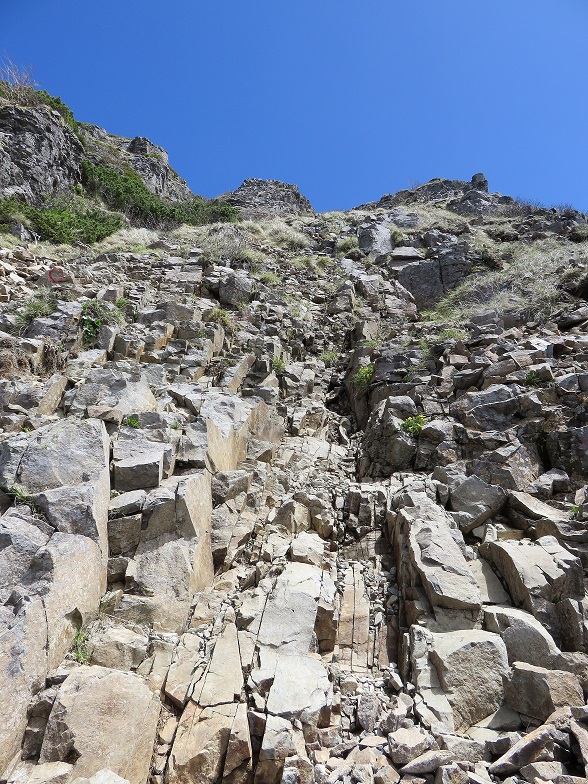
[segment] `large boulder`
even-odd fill
[[[60,687],[48,721],[40,756],[40,763],[75,760],[73,777],[90,777],[105,767],[126,779],[132,784],[145,784],[149,771],[160,706],[158,697],[152,693],[145,682],[135,675],[105,668],[84,666],[73,671]]]
[[[572,673],[563,671],[546,669],[521,662],[516,662],[513,667],[509,677],[505,678],[504,691],[506,702],[512,709],[524,715],[543,722],[558,708],[569,706],[584,706],[583,690],[577,677]]]
[[[503,677],[508,671],[508,660],[506,648],[499,635],[478,630],[467,630],[433,635],[433,646],[429,655],[431,661],[436,668],[440,683],[453,710],[455,731],[459,732],[467,729],[499,708],[504,698]]]
[[[421,583],[432,607],[466,610],[479,610],[481,603],[480,589],[459,545],[464,542],[461,533],[452,529],[446,512],[423,493],[414,493],[406,496],[407,503],[400,508],[395,515],[389,518],[389,534],[399,551],[406,550],[406,558],[402,567],[408,570],[407,579],[410,584]]]
[[[98,543],[105,559],[108,551],[107,517],[110,492],[109,463],[109,441],[104,424],[98,420],[68,420],[54,422],[31,433],[23,433],[3,442],[0,454],[0,486],[14,489],[26,496],[30,496],[45,515],[50,525],[60,532],[83,535]]]
[[[583,573],[580,560],[559,544],[554,537],[546,536],[533,541],[527,540],[512,540],[485,542],[480,549],[481,554],[491,562],[503,579],[515,604],[533,614],[548,630],[560,647],[564,641],[582,637],[581,618],[572,619],[568,612],[569,602],[584,599]]]
[[[500,634],[507,648],[509,662],[523,662],[542,667],[550,667],[560,652],[549,632],[544,627],[533,615],[518,608],[493,606],[484,608],[485,626],[489,631]]]

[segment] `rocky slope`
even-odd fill
[[[1,251],[0,515],[0,770],[3,782],[42,782],[254,784],[464,784],[586,781],[588,761],[587,443],[588,313],[584,235],[587,217],[573,211],[532,208],[492,194],[479,174],[470,184],[441,180],[347,213],[316,215],[297,207],[293,216],[150,235],[151,248],[122,248],[52,257],[47,247],[15,246]],[[255,181],[255,197],[266,214],[284,213],[284,187]],[[528,259],[540,259],[541,277]]]

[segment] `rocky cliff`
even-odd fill
[[[192,199],[193,195],[188,186],[169,165],[166,151],[142,136],[131,139],[115,136],[96,126],[76,123],[76,131],[66,124],[58,111],[45,105],[31,106],[3,105],[0,99],[0,197],[18,196],[30,202],[40,202],[48,197],[69,193],[81,181],[80,166],[83,158],[120,169],[128,167],[137,173],[151,192],[171,200]]]
[[[135,784],[474,784],[534,782],[580,784],[588,775],[588,602],[585,582],[588,565],[588,292],[586,216],[573,211],[531,207],[492,193],[480,174],[470,183],[437,181],[346,213],[316,215],[292,186],[246,181],[247,204],[271,218],[121,237],[117,246],[99,245],[85,255],[0,237],[0,427],[0,778],[11,783]],[[7,176],[4,186],[29,188],[33,172]],[[136,139],[128,155],[150,155],[149,142]],[[102,131],[87,131],[99,145]]]

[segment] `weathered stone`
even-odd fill
[[[534,718],[543,721],[558,708],[568,705],[584,705],[583,691],[577,677],[572,673],[556,670],[550,670],[521,662],[516,662],[509,677],[505,679],[504,688],[505,699],[510,708],[520,713]]]
[[[114,625],[109,625],[92,635],[91,646],[91,663],[98,666],[126,671],[135,670],[147,656],[148,638],[122,626]]]
[[[361,727],[371,733],[376,726],[381,712],[381,704],[375,693],[369,693],[360,696],[358,703],[357,714],[358,721]]]
[[[508,661],[506,647],[498,635],[476,630],[459,631],[433,635],[434,643],[430,655],[431,660],[436,668],[441,685],[453,710],[456,731],[464,730],[495,711],[501,704],[504,697],[502,678],[508,671]]]
[[[83,147],[73,131],[46,107],[3,106],[0,112],[0,133],[4,141],[0,157],[1,164],[0,189],[2,196],[20,196],[29,202],[66,192],[78,181],[79,169],[83,154]]]
[[[214,784],[222,774],[223,764],[237,711],[237,704],[221,705],[202,709],[191,701],[186,707],[179,723],[168,763],[167,780],[172,784],[187,784],[192,781],[201,784]]]
[[[209,669],[206,675],[201,692],[196,691],[194,698],[202,708],[232,702],[240,698],[243,680],[236,625],[228,623],[217,639]]]
[[[530,614],[522,610],[509,607],[487,607],[484,611],[486,629],[490,631],[500,634],[507,648],[509,663],[522,662],[541,667],[550,667],[559,651],[553,639],[539,621]]]
[[[142,680],[135,675],[99,667],[80,667],[71,673],[60,688],[50,715],[41,751],[40,762],[64,761],[70,757],[75,758],[74,776],[89,778],[106,766],[113,772],[125,777],[132,784],[144,784],[148,773],[159,713],[159,701]]]
[[[437,744],[431,734],[426,734],[417,727],[409,729],[402,728],[392,733],[388,737],[388,743],[390,755],[394,764],[401,766],[408,764],[419,756],[427,751],[437,748]]]
[[[108,551],[107,520],[109,497],[109,446],[105,425],[97,420],[78,421],[66,420],[52,423],[31,433],[20,435],[3,443],[0,455],[0,485],[7,487],[16,488],[25,495],[30,495],[46,516],[49,523],[61,532],[86,536],[98,543],[104,556],[104,568]]]

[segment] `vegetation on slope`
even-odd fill
[[[107,212],[90,205],[83,200],[65,197],[61,197],[50,200],[43,206],[32,206],[13,198],[0,199],[0,231],[9,231],[11,226],[16,223],[21,223],[38,235],[41,240],[56,243],[74,244],[80,242],[87,244],[98,242],[122,227],[124,221],[121,215]]]
[[[235,221],[239,214],[237,209],[226,203],[215,200],[208,201],[202,198],[179,202],[168,202],[150,191],[136,172],[129,168],[121,172],[112,167],[83,160],[81,168],[82,183],[87,194],[102,199],[111,209],[124,213],[132,223],[152,228],[164,228],[183,224],[200,225],[216,222],[226,222]]]

